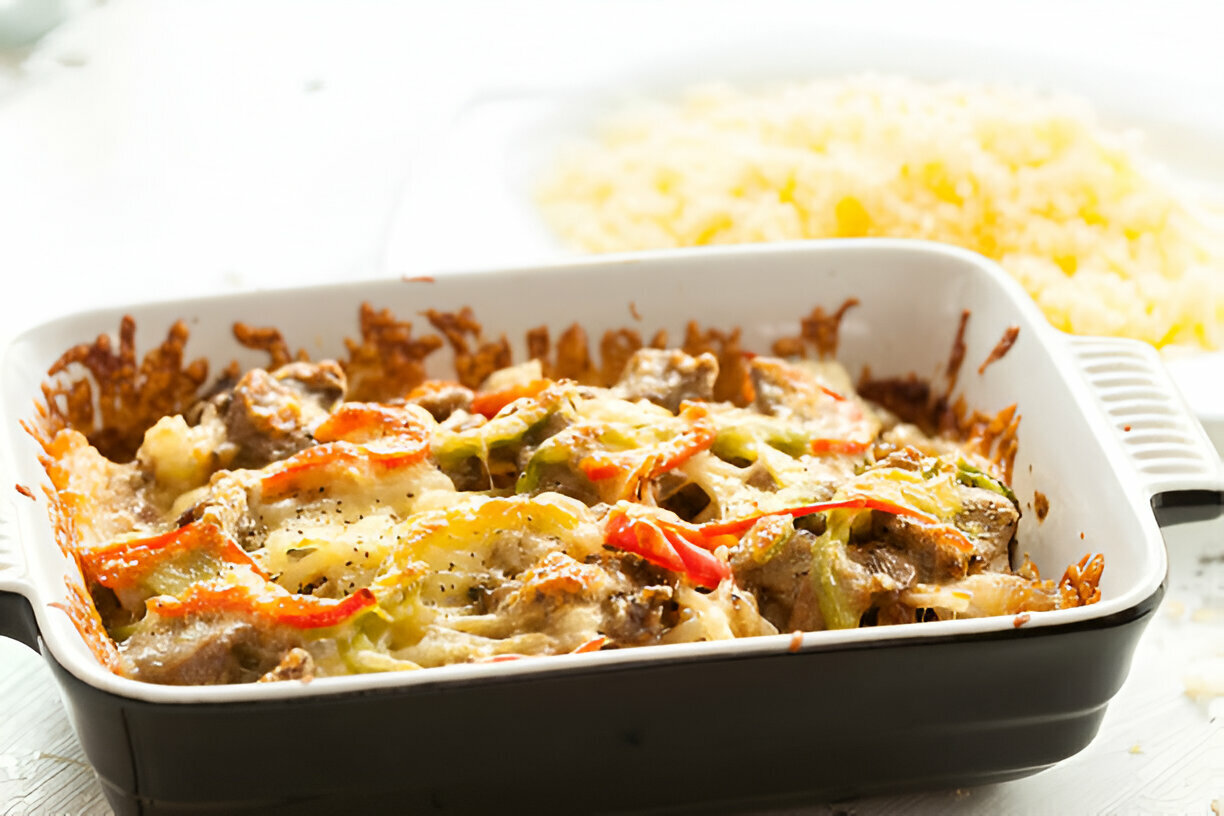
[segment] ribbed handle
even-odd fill
[[[1154,348],[1142,342],[1114,338],[1070,337],[1068,342],[1077,364],[1122,447],[1133,464],[1149,496],[1167,492],[1191,490],[1224,491],[1224,466],[1206,433],[1177,389]]]

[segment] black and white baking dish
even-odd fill
[[[981,784],[1025,776],[1086,747],[1127,673],[1133,648],[1162,595],[1167,558],[1151,504],[1174,493],[1216,502],[1224,486],[1221,464],[1151,349],[1135,342],[1066,336],[1052,329],[1018,286],[994,265],[968,252],[916,242],[864,239],[605,257],[542,267],[450,273],[411,281],[389,280],[131,306],[140,345],[149,346],[179,317],[190,325],[189,357],[207,356],[218,370],[231,359],[254,360],[231,339],[233,321],[278,326],[293,347],[304,346],[317,358],[342,352],[363,301],[407,317],[423,310],[471,307],[489,332],[520,342],[526,329],[546,323],[555,332],[577,320],[593,335],[625,324],[681,338],[686,322],[742,330],[745,349],[765,351],[816,305],[830,309],[857,297],[842,323],[839,356],[853,373],[941,379],[962,311],[970,311],[958,391],[973,408],[992,413],[1015,402],[1021,415],[1013,485],[1024,509],[1018,540],[1046,575],[1055,575],[1090,550],[1106,557],[1097,605],[1030,615],[812,633],[653,647],[394,673],[217,687],[166,687],[124,679],[100,667],[61,608],[71,567],[54,542],[42,497],[33,503],[10,489],[0,505],[0,632],[40,650],[51,666],[73,724],[115,810],[121,814],[491,811],[528,809],[546,812],[760,808],[912,789]],[[100,311],[64,317],[28,332],[11,343],[3,362],[3,476],[7,485],[43,482],[35,443],[20,429],[50,365],[65,348],[116,328],[122,312]],[[1004,358],[978,371],[1007,328],[1018,327],[1018,339]],[[1029,510],[1037,491],[1049,499],[1045,521]]]

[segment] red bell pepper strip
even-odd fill
[[[362,611],[372,608],[377,602],[375,595],[369,588],[364,587],[340,600],[293,595],[277,597],[270,600],[265,599],[261,605],[261,611],[267,610],[279,622],[301,629],[327,627],[341,623]]]
[[[427,439],[428,429],[417,415],[404,407],[372,403],[349,402],[343,404],[314,429],[313,437],[319,442],[324,443],[340,441],[359,443],[382,439],[393,438],[397,444],[408,446],[413,442]]]
[[[366,466],[369,460],[360,446],[346,442],[334,442],[311,447],[269,467],[261,482],[262,495],[265,501],[273,501],[300,491],[324,486],[334,480],[338,470],[345,468],[359,470]]]
[[[618,549],[635,554],[656,565],[685,576],[695,585],[710,588],[717,587],[720,582],[731,575],[730,567],[704,548],[705,541],[696,542],[689,537],[700,533],[695,528],[659,519],[631,517],[621,509],[614,508],[608,515],[605,531],[605,543]]]
[[[335,625],[377,602],[372,592],[365,588],[341,600],[292,595],[272,582],[244,551],[214,523],[197,521],[171,532],[149,538],[119,542],[82,554],[82,564],[90,578],[111,589],[124,589],[137,585],[157,567],[182,554],[194,551],[207,551],[222,562],[248,567],[265,585],[264,592],[259,592],[244,584],[196,583],[189,587],[182,598],[159,596],[148,601],[149,607],[168,617],[200,612],[235,611],[261,615],[296,628],[315,628]]]
[[[609,640],[606,636],[598,636],[579,645],[569,653],[575,654],[599,651]]]
[[[598,636],[581,644],[569,652],[569,654],[577,654],[598,651],[610,640],[604,636]],[[533,657],[538,657],[544,655],[528,655],[517,653],[506,653],[490,656],[474,661],[478,663],[497,663],[518,660]]]
[[[307,449],[270,466],[260,483],[264,500],[275,500],[298,491],[323,486],[330,482],[344,469],[359,470],[374,467],[377,473],[405,467],[423,460],[429,451],[429,429],[413,412],[394,406],[365,403],[345,403],[315,429],[315,438],[323,443]]]
[[[731,577],[732,571],[729,564],[719,559],[710,551],[699,546],[682,533],[680,529],[668,526],[662,526],[664,536],[672,545],[684,564],[684,572],[694,584],[712,589],[717,587],[723,579]]]
[[[496,663],[507,662],[527,658],[532,656],[516,653],[506,653],[491,656],[477,660],[476,663]]]
[[[536,379],[527,383],[496,391],[475,393],[471,403],[471,412],[481,414],[490,419],[500,412],[504,407],[517,400],[523,398],[534,397],[554,383],[550,379]]]
[[[832,439],[819,438],[811,440],[810,449],[814,455],[829,454],[863,454],[872,443],[852,440]]]
[[[685,403],[679,417],[688,427],[671,439],[646,448],[617,451],[597,451],[583,458],[578,464],[589,480],[598,481],[641,470],[641,479],[651,479],[680,466],[694,455],[709,448],[716,437],[716,430],[705,405],[698,403]]]
[[[342,599],[331,599],[302,595],[294,595],[269,582],[266,591],[260,593],[245,585],[237,584],[219,585],[215,583],[194,584],[182,598],[156,597],[147,602],[150,609],[168,618],[201,613],[232,612],[266,618],[274,622],[299,629],[311,629],[335,626],[376,605],[377,601],[372,591],[364,587]]]
[[[222,562],[246,566],[262,577],[266,577],[258,566],[242,548],[213,523],[196,521],[170,532],[151,537],[114,542],[102,547],[83,552],[81,556],[82,567],[88,578],[113,590],[121,590],[137,586],[160,565],[190,551],[206,551]]]
[[[629,463],[612,458],[612,454],[601,454],[584,457],[579,464],[585,476],[592,481],[600,481],[612,478],[621,473],[629,467]]]
[[[631,518],[621,510],[613,509],[609,513],[605,530],[605,543],[616,548],[639,555],[648,561],[669,570],[682,573],[686,570],[684,561],[667,540],[659,526],[650,520]]]

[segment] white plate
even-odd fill
[[[853,26],[756,35],[737,44],[682,48],[607,76],[587,76],[542,87],[486,89],[469,100],[423,144],[417,171],[391,222],[383,265],[389,275],[415,276],[452,268],[542,262],[579,254],[561,245],[541,219],[532,199],[533,181],[559,144],[578,134],[589,132],[593,123],[631,97],[670,95],[696,82],[723,79],[740,82],[773,79],[798,79],[870,71],[899,73],[927,80],[966,79],[1006,82],[1080,96],[1092,103],[1105,125],[1142,131],[1148,151],[1182,181],[1224,201],[1224,103],[1224,71],[1177,76],[1150,69],[1148,61],[1128,69],[1115,60],[1096,65],[1068,45],[1038,51],[1006,42],[1006,34],[992,33],[993,40],[947,39],[928,32],[901,34]],[[1218,448],[1224,454],[1224,352],[1171,359],[1168,363],[1174,379]]]

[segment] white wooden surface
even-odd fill
[[[414,164],[430,160],[418,150],[461,104],[483,88],[533,85],[603,73],[682,44],[724,42],[765,21],[792,31],[826,22],[1031,41],[1035,53],[1084,45],[1100,60],[1140,61],[1175,93],[1179,77],[1219,71],[1220,3],[1191,0],[1139,6],[1113,3],[783,3],[653,2],[500,4],[303,0],[192,2],[184,0],[80,0],[68,21],[27,52],[0,51],[0,336],[66,310],[155,296],[175,296],[376,274],[397,202],[411,188]],[[1224,808],[1224,697],[1187,694],[1187,686],[1224,693],[1224,521],[1217,519],[1170,528],[1170,593],[1140,645],[1131,675],[1092,746],[1070,761],[1026,780],[982,788],[815,807],[813,813],[1213,813]],[[100,814],[108,811],[39,657],[13,642],[0,640],[0,814]]]

